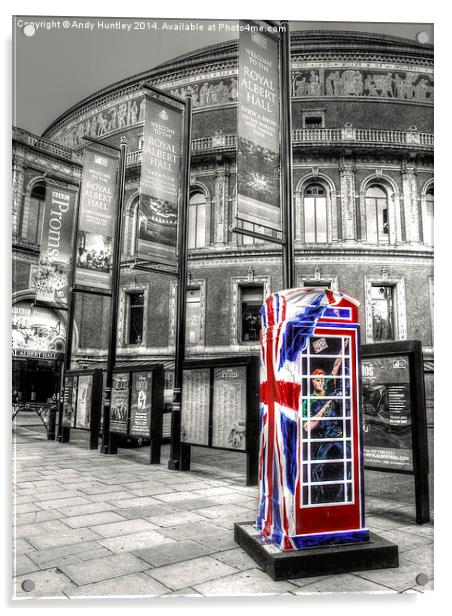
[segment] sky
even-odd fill
[[[13,19],[12,53],[13,57],[13,94],[12,121],[14,125],[39,135],[61,114],[82,99],[117,81],[150,69],[174,57],[205,46],[238,38],[232,27],[238,22],[232,20],[174,19],[133,18],[127,17],[51,17],[50,16],[18,16]],[[290,21],[290,30],[325,29],[350,30],[389,34],[415,40],[420,31],[426,33],[429,43],[433,41],[433,25],[426,23],[401,23]],[[194,30],[186,31],[168,30],[180,24],[189,25]]]

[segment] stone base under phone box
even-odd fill
[[[368,570],[398,567],[398,546],[371,532],[368,542],[359,543],[300,549],[302,550],[284,551],[262,537],[261,533],[256,529],[253,521],[234,524],[234,539],[266,572],[274,580],[283,580]]]

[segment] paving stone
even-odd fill
[[[99,543],[114,553],[130,552],[173,541],[172,539],[152,530],[129,534],[123,536],[100,540]]]
[[[429,538],[423,537],[416,535],[408,533],[403,532],[399,530],[388,530],[390,531],[385,531],[384,536],[387,540],[392,542],[399,546],[399,553],[402,553],[413,548],[430,543]]]
[[[160,528],[159,532],[163,535],[178,540],[182,540],[191,538],[198,539],[219,533],[221,529],[219,526],[207,521],[203,521],[199,522],[196,522],[164,528]]]
[[[175,526],[188,523],[189,522],[198,522],[203,521],[203,517],[193,512],[187,511],[179,511],[161,515],[153,516],[146,518],[151,522],[159,527],[168,527]]]
[[[35,495],[35,501],[39,502],[46,501],[44,502],[51,501],[67,499],[73,499],[78,497],[82,497],[85,495],[80,492],[76,490],[66,490],[62,488],[58,489],[58,488],[54,486],[53,490],[36,491]]]
[[[76,555],[81,560],[89,559],[92,554],[94,557],[112,554],[105,547],[101,546],[95,541],[87,541],[89,542],[78,543],[51,548],[44,549],[39,551],[27,552],[27,555],[42,569],[51,567],[50,563],[54,560],[64,558],[68,556]],[[98,554],[99,550],[103,551],[99,554]]]
[[[433,577],[434,562],[434,558],[433,545],[428,545],[417,547],[411,550],[409,550],[403,553],[403,561],[407,563],[415,563],[419,565],[420,573],[425,573],[429,577]]]
[[[173,508],[169,506],[162,503],[157,503],[152,505],[141,507],[122,508],[114,511],[119,512],[122,517],[129,519],[142,518],[146,518],[151,516],[164,515],[173,512]]]
[[[28,555],[23,553],[24,554],[17,554],[13,559],[13,576],[19,576],[28,573],[36,571],[40,568],[30,559]]]
[[[13,536],[13,551],[17,553],[18,554],[26,553],[34,550],[33,546],[31,546],[29,542],[23,538],[19,537],[14,538]]]
[[[372,515],[366,517],[366,524],[369,529],[374,530],[378,534],[382,534],[378,531],[385,530],[398,529],[403,526],[403,523],[395,520],[389,517],[384,517],[384,515]]]
[[[116,522],[100,525],[95,527],[95,531],[104,538],[113,537],[118,537],[142,531],[151,531],[158,529],[158,526],[149,521],[141,519],[126,520],[124,519]]]
[[[186,588],[168,593],[164,595],[162,595],[162,598],[181,597],[201,597],[202,595],[198,592],[191,588]]]
[[[199,496],[220,496],[225,495],[234,494],[233,488],[221,486],[222,487],[207,487],[203,489],[199,489],[196,491]]]
[[[274,581],[265,573],[258,569],[250,569],[252,570],[243,571],[219,579],[193,584],[193,588],[205,596],[258,595],[277,595],[297,588],[287,581]]]
[[[173,590],[176,590],[196,584],[234,573],[236,570],[226,564],[207,556],[188,561],[169,565],[162,567],[150,570],[148,574]]]
[[[416,535],[430,539],[433,543],[434,535],[434,529],[433,525],[429,524],[423,525],[419,525],[413,524],[415,525],[406,525],[399,527],[400,531]]]
[[[289,579],[288,581],[298,587],[303,587],[317,582],[321,582],[332,576],[311,576],[313,577],[309,577]]]
[[[86,497],[77,496],[77,497],[58,499],[52,500],[42,501],[38,503],[38,507],[42,509],[59,509],[72,506],[85,505],[91,503]]]
[[[45,522],[21,525],[15,527],[14,531],[15,537],[23,537],[27,539],[33,537],[45,535],[57,534],[67,532],[68,528],[59,520],[54,520]]]
[[[97,527],[100,525],[115,522],[125,521],[119,514],[111,511],[106,511],[86,515],[64,518],[63,523],[72,528],[76,528],[96,526],[96,531],[98,533]]]
[[[80,543],[97,539],[100,537],[90,529],[83,528],[81,529],[76,529],[70,530],[64,533],[59,532],[52,534],[34,536],[29,539],[30,543],[38,550],[54,547],[58,547],[75,543]]]
[[[416,585],[416,578],[419,573],[423,573],[420,570],[419,565],[413,563],[412,565],[405,565],[403,564],[397,568],[383,569],[377,570],[356,572],[355,575],[366,579],[381,585],[386,586],[399,592],[402,592]]]
[[[20,525],[36,523],[54,520],[60,519],[64,516],[60,511],[56,510],[42,510],[21,514],[16,515],[13,521],[17,526]]]
[[[112,510],[113,508],[112,504],[99,502],[93,503],[91,502],[87,504],[69,507],[64,507],[58,510],[63,514],[68,517],[74,517],[97,513]]]
[[[158,503],[155,499],[149,496],[141,497],[136,497],[134,496],[129,498],[123,499],[108,499],[113,504],[115,509],[119,509],[137,507],[144,507],[152,505]]]
[[[352,574],[340,574],[317,580],[306,584],[294,591],[293,594],[300,595],[317,593],[328,594],[328,593],[337,594],[366,593],[394,593],[394,590],[387,587],[383,587],[379,584]]]
[[[209,554],[211,549],[193,540],[187,540],[164,544],[142,550],[138,550],[133,553],[155,567],[161,567],[161,566],[192,559]]]
[[[13,510],[15,514],[19,514],[31,512],[39,511],[42,509],[37,503],[33,502],[29,503],[13,504]]]
[[[109,493],[122,492],[126,489],[122,486],[109,485],[99,482],[97,482],[92,484],[84,486],[79,486],[78,490],[88,495],[102,494]]]
[[[239,570],[243,570],[259,568],[255,561],[241,548],[237,547],[238,548],[231,549],[217,553],[210,554],[211,556]]]
[[[107,493],[95,494],[89,495],[88,497],[91,502],[106,502],[110,503],[117,508],[116,501],[121,501],[123,500],[136,498],[135,494],[130,491],[126,492],[122,491],[120,492]]]
[[[65,574],[79,586],[90,584],[114,578],[119,578],[126,575],[139,572],[149,568],[149,564],[139,559],[131,554],[126,553],[124,554],[117,554],[91,560],[78,564],[63,566],[62,569]]]
[[[137,496],[149,496],[161,494],[169,493],[174,490],[168,486],[162,484],[158,486],[155,485],[149,486],[144,485],[140,487],[136,487],[132,488],[131,486],[127,486],[128,490]]]
[[[155,496],[156,499],[170,504],[173,502],[188,501],[197,499],[201,496],[194,492],[182,491],[178,491],[180,492],[176,492],[165,494],[160,494]]]
[[[231,549],[237,547],[237,545],[234,540],[234,534],[232,530],[228,530],[206,536],[197,538],[198,541],[210,548],[214,551],[219,551]]]
[[[98,582],[93,584],[88,584],[74,589],[68,593],[68,597],[109,597],[113,596],[118,597],[154,597],[163,595],[168,592],[168,588],[164,586],[154,579],[144,573],[134,573],[136,574],[127,575],[120,578],[115,578]]]
[[[43,571],[39,571],[19,576],[14,581],[14,598],[25,598],[32,599],[40,597],[65,597],[64,591],[69,591],[73,588],[73,584],[64,573],[56,569],[50,569]],[[22,583],[26,580],[31,580],[35,586],[33,591],[27,592],[22,589]]]
[[[194,510],[194,512],[207,518],[218,521],[220,524],[222,519],[235,519],[235,521],[239,521],[248,519],[250,514],[249,510],[235,504],[228,504],[226,505],[220,505]]]
[[[200,498],[185,500],[175,500],[170,503],[171,507],[176,510],[183,511],[196,510],[201,508],[213,506],[221,504],[220,497],[203,497],[205,498]]]

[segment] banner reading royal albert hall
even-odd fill
[[[36,288],[36,300],[40,302],[55,304],[62,308],[68,308],[69,288],[71,283],[72,263],[72,243],[77,192],[75,188],[56,186],[47,181],[42,240],[38,266],[33,276],[33,281]]]
[[[150,95],[146,95],[145,122],[143,140],[140,187],[140,199],[137,234],[137,250],[138,258],[153,262],[177,267],[177,237],[178,205],[180,196],[182,151],[182,135],[183,115],[182,111],[166,104]]]
[[[250,223],[281,232],[282,228],[280,193],[280,97],[279,74],[279,43],[277,39],[253,22],[241,21],[239,37],[238,138],[237,173],[237,209],[236,213],[237,225],[243,228],[250,228]]]
[[[111,271],[113,248],[113,240],[117,203],[117,189],[118,155],[107,153],[91,147],[85,147],[84,161],[77,240],[75,283],[78,286],[111,290]]]

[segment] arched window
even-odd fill
[[[433,246],[434,244],[434,189],[433,185],[427,189],[423,203],[422,214],[423,236],[423,242],[428,245]]]
[[[326,193],[324,187],[318,184],[311,184],[305,188],[303,199],[304,211],[304,237],[306,243],[325,243],[328,241],[327,232],[327,208]]]
[[[199,192],[192,194],[189,204],[188,217],[188,249],[198,248],[206,246],[206,198],[202,193]]]
[[[376,243],[378,244],[389,243],[389,228],[388,205],[388,197],[386,192],[380,185],[372,185],[367,189],[365,198],[366,216],[367,240],[370,243]]]
[[[38,244],[41,242],[42,226],[46,194],[46,187],[45,182],[41,181],[34,184],[29,199],[25,203],[25,207],[23,213],[21,231],[21,237],[25,240],[32,243]]]

